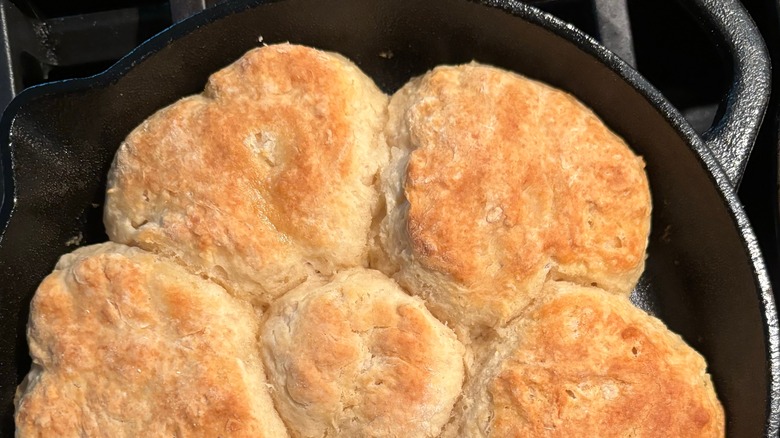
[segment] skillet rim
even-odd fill
[[[717,189],[719,195],[740,235],[743,247],[750,260],[759,297],[768,363],[766,421],[764,429],[766,436],[777,436],[780,431],[780,326],[769,276],[755,235],[730,179],[713,152],[672,104],[637,71],[594,39],[567,22],[534,7],[515,0],[463,0],[497,9],[545,29],[575,45],[579,49],[607,67],[634,89],[652,105],[693,151]],[[10,143],[11,128],[21,109],[29,102],[50,96],[109,87],[137,65],[178,39],[201,27],[228,16],[266,4],[279,2],[285,0],[241,0],[220,4],[172,25],[141,44],[104,71],[89,77],[63,80],[34,86],[24,90],[7,106],[0,119],[0,165],[3,171],[4,185],[0,209],[0,245],[16,206],[13,148]],[[767,66],[763,76],[769,77],[768,58],[761,65]],[[767,103],[756,116],[761,120]],[[767,101],[769,92],[766,88],[763,98]]]

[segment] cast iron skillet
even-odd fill
[[[570,91],[591,107],[645,159],[653,193],[654,212],[647,269],[634,296],[636,304],[657,315],[707,358],[717,391],[726,408],[729,437],[777,436],[780,411],[778,328],[772,293],[755,239],[734,191],[767,104],[769,69],[765,49],[753,25],[736,0],[688,0],[734,63],[734,80],[719,122],[701,139],[657,91],[617,57],[574,28],[531,7],[509,0],[488,0],[488,6],[461,0],[288,0],[277,2],[246,0],[223,5],[196,16],[158,35],[102,74],[89,79],[69,81],[28,89],[10,104],[0,123],[0,145],[6,179],[5,201],[0,220],[8,220],[0,245],[0,400],[3,437],[12,435],[13,390],[30,367],[24,332],[30,299],[39,281],[51,270],[58,257],[75,247],[106,240],[101,218],[105,176],[117,147],[128,132],[156,110],[186,95],[201,91],[209,74],[223,67],[260,42],[289,41],[337,51],[354,60],[389,93],[411,77],[442,63],[461,63],[476,60],[510,69]]]

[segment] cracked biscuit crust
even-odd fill
[[[332,282],[322,286],[303,285],[287,294],[273,305],[263,331],[264,358],[277,408],[294,437],[435,437],[449,419],[452,407],[460,393],[464,375],[463,358],[464,350],[452,331],[434,318],[419,299],[405,295],[394,282],[377,271],[358,269],[339,273]]]
[[[267,389],[257,340],[260,322],[251,306],[232,297],[221,287],[185,272],[181,267],[142,250],[111,243],[82,248],[62,257],[54,272],[43,281],[33,298],[28,328],[28,340],[34,367],[16,393],[16,437],[99,437],[182,436],[278,437],[287,436],[283,423],[274,409]]]
[[[132,132],[119,148],[109,175],[104,220],[110,239],[172,257],[197,273],[207,276],[237,295],[264,306],[314,273],[329,275],[335,270],[367,264],[368,236],[379,198],[376,182],[380,166],[387,162],[388,152],[381,132],[386,121],[387,97],[353,63],[338,55],[288,43],[252,49],[236,62],[211,76],[203,93],[183,99],[153,115]]]
[[[496,346],[496,354],[466,388],[463,399],[456,411],[461,415],[457,422],[449,426],[445,437],[597,437],[635,438],[648,437],[724,437],[724,411],[717,398],[703,358],[660,321],[636,308],[625,297],[606,294],[601,290],[560,282],[551,282],[545,286],[547,298],[525,318],[509,327],[510,342]]]
[[[391,162],[381,177],[388,213],[380,228],[380,241],[387,258],[377,257],[376,266],[428,301],[434,314],[454,326],[501,326],[518,314],[540,292],[545,278],[562,279],[585,285],[594,284],[611,292],[628,295],[643,269],[650,222],[651,200],[643,162],[588,109],[567,93],[503,70],[474,63],[468,65],[439,67],[407,84],[391,98],[386,136],[391,147]]]

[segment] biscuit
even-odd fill
[[[102,437],[178,436],[287,437],[284,425],[274,409],[267,389],[257,340],[260,322],[251,306],[234,298],[221,287],[188,273],[180,266],[139,249],[112,243],[83,247],[61,258],[54,271],[40,285],[32,301],[28,329],[28,341],[34,366],[16,393],[16,437],[72,437],[79,436]]]
[[[546,437],[724,437],[724,410],[718,401],[703,358],[655,318],[634,307],[626,297],[607,294],[600,290],[561,282],[551,282],[545,286],[546,299],[528,315],[509,328],[511,341],[497,346],[494,356],[468,385],[456,411],[460,417],[448,427],[444,437],[508,437],[523,436]]]
[[[263,356],[277,409],[294,437],[435,437],[450,418],[451,410],[460,392],[464,376],[463,354],[464,350],[452,331],[433,317],[418,298],[407,295],[391,280],[374,270],[355,269],[338,273],[331,283],[323,285],[303,285],[280,298],[271,308],[262,332]]]
[[[366,265],[370,227],[379,207],[376,183],[379,168],[388,160],[388,151],[381,133],[386,120],[387,97],[353,63],[338,55],[300,46],[282,44],[253,49],[236,62],[211,76],[203,93],[183,99],[154,114],[131,133],[119,148],[109,174],[104,221],[110,239],[171,257],[198,274],[209,277],[237,295],[263,306],[312,275],[328,275],[341,268]]]
[[[567,93],[498,68],[472,63],[467,65],[438,67],[404,86],[391,99],[386,137],[391,149],[391,162],[382,175],[382,189],[386,196],[387,214],[380,227],[378,239],[381,250],[372,254],[372,264],[424,298],[436,316],[455,327],[496,327],[504,325],[537,297],[546,278],[597,286],[611,292],[629,295],[643,269],[650,223],[651,200],[643,162],[589,110]]]

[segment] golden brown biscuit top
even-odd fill
[[[63,258],[57,269],[42,282],[32,301],[28,333],[33,369],[17,395],[16,436],[109,436],[114,437],[153,436],[196,436],[275,437],[287,435],[267,393],[256,338],[259,324],[251,307],[234,299],[218,286],[186,273],[180,268],[143,251],[111,243],[81,249]]]
[[[499,437],[521,436],[654,437],[720,437],[724,435],[724,414],[712,387],[703,358],[657,320],[637,309],[624,297],[608,295],[599,290],[562,284],[551,286],[558,295],[530,314],[524,327],[518,331],[519,342],[513,354],[503,363],[497,376],[488,386],[493,414],[489,424],[490,436]]]
[[[476,64],[438,68],[404,86],[387,109],[387,98],[352,63],[337,55],[283,43],[254,50],[211,77],[203,94],[182,99],[146,120],[121,146],[109,176],[105,221],[110,238],[145,250],[109,244],[82,249],[64,257],[53,274],[43,281],[32,302],[28,338],[35,366],[18,390],[16,419],[19,434],[141,436],[149,431],[166,436],[287,436],[318,437],[422,437],[447,436],[723,436],[724,419],[702,358],[660,323],[610,291],[627,295],[642,270],[650,223],[650,197],[643,162],[589,110],[566,93],[499,69]],[[373,240],[377,267],[396,278],[414,298],[381,273],[364,269]],[[376,180],[381,168],[388,212],[383,220]],[[469,352],[446,324],[456,327]],[[395,148],[391,161],[384,135]]]
[[[589,110],[568,94],[508,72],[476,63],[454,67],[439,67],[409,84],[397,97],[406,102],[400,126],[392,126],[388,134],[389,145],[411,148],[403,190],[409,205],[407,229],[413,255],[425,268],[445,273],[467,289],[475,286],[503,290],[512,284],[524,289],[524,282],[541,271],[549,271],[552,276],[588,284],[594,282],[605,288],[628,294],[643,265],[650,222],[650,196],[643,162]],[[517,296],[505,296],[501,300],[517,300]]]
[[[351,437],[434,437],[449,418],[450,411],[460,391],[463,378],[463,348],[451,331],[432,316],[419,300],[405,295],[396,284],[378,272],[359,269],[339,273],[330,284],[318,287],[303,285],[287,294],[273,305],[263,331],[264,357],[277,406],[293,436],[316,437],[334,436]]]
[[[170,256],[243,296],[252,296],[256,303],[266,304],[316,271],[329,273],[335,269],[366,264],[368,232],[378,197],[373,184],[380,165],[388,158],[381,136],[387,98],[355,65],[340,56],[300,46],[281,44],[251,50],[236,62],[212,75],[203,94],[188,97],[158,112],[132,132],[119,149],[109,179],[105,222],[110,238]]]

